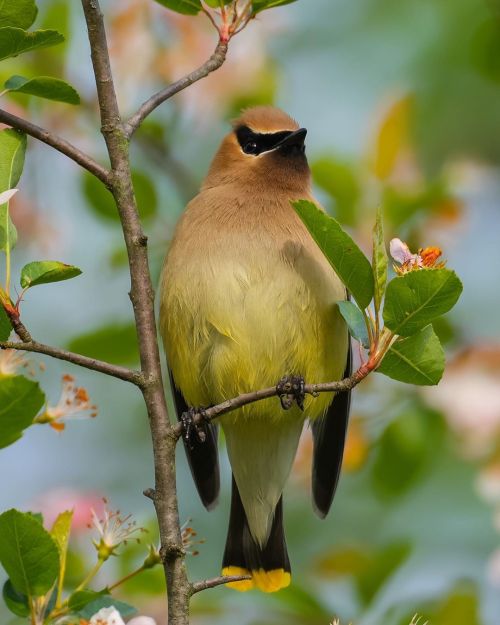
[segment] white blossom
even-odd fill
[[[90,620],[89,625],[125,625],[125,624],[120,614],[113,606],[100,609],[97,613],[92,616]]]

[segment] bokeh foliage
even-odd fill
[[[233,116],[242,103],[278,102],[310,127],[308,151],[317,191],[329,212],[343,223],[368,254],[376,207],[382,207],[387,239],[397,234],[415,248],[436,242],[453,248],[453,265],[461,273],[484,246],[488,230],[499,227],[499,219],[474,231],[463,249],[453,245],[470,225],[471,211],[481,211],[481,203],[463,189],[478,169],[497,177],[499,106],[498,74],[499,10],[495,2],[397,0],[319,1],[314,13],[303,0],[259,18],[243,36],[262,31],[269,17],[276,31],[267,35],[271,51],[258,48],[263,61],[250,69],[236,59],[203,87],[207,102],[201,107],[199,91],[168,104],[140,133],[134,155],[138,176],[144,180],[139,201],[150,237],[152,264],[158,273],[165,242],[184,203],[194,193],[222,131],[220,116]],[[195,599],[194,622],[232,622],[236,610],[247,623],[328,623],[336,614],[360,624],[406,624],[417,610],[434,625],[494,625],[499,606],[486,575],[488,559],[498,541],[485,503],[480,501],[474,484],[483,455],[472,462],[461,454],[456,431],[445,408],[436,409],[429,395],[387,382],[379,375],[355,394],[354,420],[341,487],[331,516],[324,524],[314,520],[308,501],[308,441],[304,442],[292,485],[286,495],[288,539],[294,562],[294,587],[276,596],[235,595],[221,589]],[[76,141],[88,141],[95,153],[101,151],[88,72],[81,67],[88,51],[77,35],[83,28],[78,8],[63,0],[45,1],[36,20],[32,10],[18,27],[56,30],[67,37],[61,44],[16,57],[0,65],[2,85],[13,75],[29,78],[47,75],[73,83],[81,97],[80,108],[35,99],[23,92],[3,96],[29,116],[51,125],[71,126]],[[190,67],[192,48],[179,46],[183,38],[200,41],[203,54],[210,54],[214,41],[201,16],[175,19],[139,0],[118,6],[106,4],[120,79],[148,80],[153,86],[176,74],[177,68],[164,62],[170,53]],[[93,283],[95,310],[103,311],[116,300],[125,280],[120,232],[110,204],[97,198],[108,192],[103,188],[90,189],[85,177],[65,168],[71,190],[70,202],[56,177],[48,190],[39,182],[25,183],[32,195],[31,217],[37,213],[39,198],[63,209],[57,213],[43,212],[45,220],[69,213],[84,236],[80,253],[67,259],[90,273],[89,249],[97,256],[102,279]],[[104,385],[98,398],[107,416],[92,426],[121,442],[115,451],[93,439],[94,450],[79,458],[81,476],[89,474],[89,464],[103,462],[114,478],[102,478],[103,489],[144,487],[150,472],[122,459],[149,453],[145,421],[124,427],[124,411],[135,399],[120,403],[121,387]],[[78,315],[79,302],[72,310],[79,323],[52,329],[54,342],[126,365],[137,361],[134,329],[125,316]],[[205,515],[196,502],[187,472],[181,474],[185,513],[195,517],[196,529],[208,539],[200,557],[191,559],[190,568],[197,573],[217,573],[228,501],[215,516]],[[448,344],[448,360],[466,343],[473,347],[485,315],[466,287],[463,298],[469,314],[433,323],[436,334]],[[360,84],[374,85],[367,110],[355,105],[347,124],[353,136],[363,127],[363,141],[336,148],[342,127],[334,118],[328,128],[328,147],[317,147],[325,130],[323,110],[347,111],[353,103],[349,96]],[[120,67],[119,45],[128,46],[127,20],[150,36],[150,75],[133,75],[133,69]],[[124,586],[123,596],[155,615],[161,615],[162,576],[153,570]],[[330,83],[329,65],[342,58],[345,80],[334,71],[327,98],[312,98],[308,89],[297,95],[291,83],[306,80],[293,69],[302,55],[316,83]],[[18,249],[21,265],[33,259],[30,247],[42,248],[43,228],[31,233],[16,211],[16,198],[13,202],[13,219],[21,233]],[[76,579],[89,556],[78,540],[69,549],[68,580]],[[18,444],[19,455],[34,455],[34,472],[47,463],[35,439],[26,435]],[[491,301],[491,278],[482,288],[480,270],[491,276],[495,260],[476,269],[478,302]],[[46,287],[54,306],[65,308],[64,285]],[[152,513],[138,496],[133,505],[143,517]],[[60,242],[70,235],[70,223],[61,221]],[[498,202],[497,186],[483,200],[492,205]],[[136,98],[123,90],[122,98],[132,111]],[[74,487],[91,487],[91,477],[75,480]],[[130,562],[119,560],[115,566],[125,575]],[[78,438],[88,426],[84,423],[72,425]],[[127,552],[132,562],[139,557],[132,544]],[[56,479],[67,486],[72,480],[60,473]],[[95,244],[91,235],[95,230],[104,231]],[[262,40],[250,39],[250,45],[263,48]],[[322,127],[315,125],[315,114],[321,115]],[[218,93],[210,109],[210,94]],[[23,505],[32,507],[27,493]],[[0,311],[0,329],[6,325]]]

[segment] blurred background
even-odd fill
[[[232,116],[253,103],[275,103],[308,128],[307,149],[318,197],[368,252],[376,207],[383,206],[387,240],[397,235],[413,248],[441,245],[449,267],[456,269],[464,284],[464,293],[453,313],[435,325],[447,349],[448,367],[438,388],[414,389],[375,374],[356,389],[342,478],[332,511],[325,522],[314,517],[310,501],[311,439],[306,430],[285,498],[286,530],[294,573],[292,587],[278,594],[238,593],[221,587],[195,596],[192,623],[234,623],[236,613],[240,625],[327,625],[335,616],[358,625],[404,625],[417,612],[434,625],[500,625],[500,358],[498,269],[500,262],[500,4],[499,0],[303,0],[265,12],[232,41],[225,66],[161,107],[137,135],[133,149],[136,189],[150,244],[150,255],[155,281],[177,218],[195,193]],[[29,428],[22,439],[0,452],[0,509],[42,510],[49,521],[61,510],[77,507],[69,575],[78,580],[93,558],[87,522],[89,507],[104,498],[150,530],[141,543],[123,548],[124,557],[106,563],[96,585],[111,584],[143,559],[148,543],[157,541],[152,505],[141,493],[153,484],[151,447],[146,416],[138,392],[121,382],[31,355],[27,365],[55,405],[61,392],[61,375],[71,373],[99,407],[97,419],[70,422],[61,433],[46,426]],[[58,153],[30,139],[25,171],[12,207],[20,241],[14,254],[15,270],[35,259],[52,258],[80,266],[84,274],[76,280],[30,291],[23,305],[23,320],[36,339],[128,365],[137,364],[124,246],[109,192]],[[216,44],[216,34],[205,16],[185,17],[171,13],[152,0],[103,0],[121,109],[129,114],[153,91],[204,62]],[[80,4],[64,0],[39,0],[40,14],[35,26],[56,28],[67,35],[67,43],[2,64],[2,81],[12,74],[65,76],[82,95],[81,107],[45,102],[20,95],[3,97],[2,106],[59,132],[102,160],[106,154],[98,128],[94,85]],[[229,509],[230,473],[224,458],[221,504],[209,515],[199,503],[180,447],[178,477],[181,517],[207,542],[192,547],[200,554],[187,559],[192,578],[218,575]],[[121,596],[146,615],[165,619],[163,572],[158,567],[122,586]],[[0,622],[10,619],[0,606]]]

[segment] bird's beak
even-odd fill
[[[280,149],[294,147],[303,148],[305,139],[307,134],[307,129],[302,128],[293,132],[292,132],[285,138],[275,145],[273,149]]]

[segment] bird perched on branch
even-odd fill
[[[349,394],[323,394],[316,398],[302,396],[303,380],[318,382],[337,380],[350,374],[350,350],[347,330],[336,303],[346,298],[346,290],[292,208],[290,200],[307,199],[314,201],[304,143],[307,131],[281,110],[270,107],[257,107],[245,111],[222,142],[198,195],[190,202],[175,231],[162,273],[160,323],[178,416],[185,423],[185,446],[194,480],[203,503],[209,510],[216,504],[219,492],[219,472],[216,423],[205,423],[191,429],[189,422],[195,409],[276,384],[281,378],[282,403],[276,397],[248,405],[220,417],[233,474],[231,510],[222,575],[249,575],[252,579],[228,584],[238,590],[259,589],[270,593],[290,584],[290,567],[283,526],[283,490],[291,469],[305,419],[311,421],[314,440],[313,501],[316,512],[323,518],[328,513],[339,477],[349,410]]]

